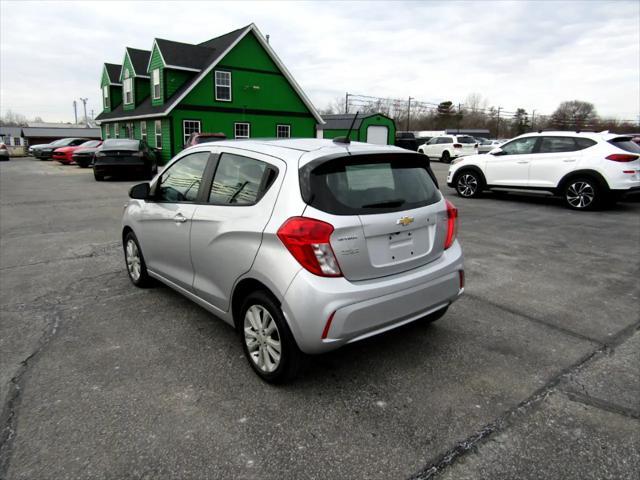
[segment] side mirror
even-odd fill
[[[132,186],[129,192],[129,197],[132,199],[145,200],[149,198],[150,194],[150,184],[147,182],[145,182]]]
[[[502,155],[506,154],[505,153],[500,147],[497,147],[488,152],[490,153],[489,154],[497,156]]]

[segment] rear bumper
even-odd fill
[[[127,174],[131,173],[140,172],[144,172],[148,167],[144,162],[136,163],[103,163],[97,164],[94,162],[93,168],[97,173],[107,175]]]
[[[454,302],[461,294],[459,270],[463,270],[463,257],[459,243],[455,242],[440,258],[422,267],[403,273],[372,280],[351,282],[343,278],[330,278],[320,277],[303,270],[298,273],[287,290],[282,303],[282,309],[300,349],[306,353],[313,354],[333,350],[343,345],[376,335],[410,322],[417,320]],[[326,339],[320,338],[331,314],[333,315]]]
[[[621,199],[630,196],[640,195],[640,186],[636,186],[626,189],[617,189],[611,190],[611,193],[617,198]]]

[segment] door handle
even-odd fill
[[[529,163],[529,161],[521,160],[522,161],[517,161],[518,164],[525,164]]]
[[[179,223],[185,223],[187,220],[186,216],[185,218],[181,213],[179,213],[175,216],[174,217],[174,222]]]
[[[571,159],[564,159],[563,162],[567,163],[574,162],[578,159],[573,158]]]

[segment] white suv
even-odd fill
[[[450,163],[452,159],[468,155],[473,155],[478,153],[478,143],[476,139],[468,135],[441,135],[432,138],[426,143],[422,145],[418,148],[418,152],[428,156],[429,159],[436,159],[446,163]]]
[[[594,209],[608,201],[613,201],[629,193],[640,191],[640,148],[629,136],[606,133],[584,133],[558,131],[531,133],[520,136],[491,151],[485,155],[475,155],[454,161],[449,170],[447,180],[448,186],[455,188],[460,196],[468,198],[479,196],[483,190],[531,190],[548,192],[562,196],[568,207],[579,210]]]

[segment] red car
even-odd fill
[[[59,161],[60,163],[68,165],[73,163],[72,155],[77,149],[86,148],[94,148],[100,146],[103,142],[100,140],[89,140],[79,145],[72,146],[61,147],[53,151],[52,158],[55,160]]]

